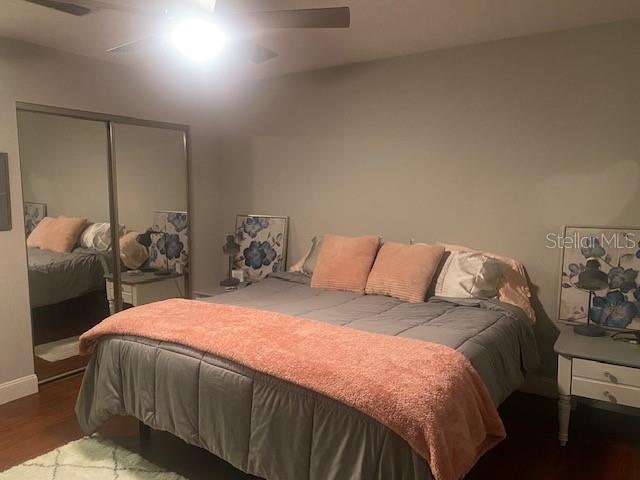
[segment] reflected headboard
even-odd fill
[[[25,230],[27,237],[37,225],[47,214],[47,203],[28,202],[24,202],[24,216]]]
[[[187,212],[179,211],[156,211],[153,215],[153,221],[152,230],[157,233],[151,233],[151,244],[149,248],[149,266],[153,268],[163,269],[168,267],[169,271],[183,273],[187,270],[189,261],[188,216]]]

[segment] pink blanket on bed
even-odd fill
[[[299,385],[330,397],[369,415],[396,433],[427,461],[436,480],[458,480],[467,473],[481,455],[505,437],[505,431],[494,404],[477,372],[463,355],[449,347],[412,339],[376,334],[281,314],[236,306],[212,304],[182,299],[173,299],[126,310],[110,317],[80,337],[80,349],[84,354],[93,351],[99,338],[105,335],[132,335],[180,344],[223,357],[256,370]]]

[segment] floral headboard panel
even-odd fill
[[[155,211],[153,217],[153,221],[151,237],[151,244],[149,248],[149,266],[153,268],[163,269],[168,268],[171,272],[183,273],[187,270],[189,258],[188,220],[188,216],[187,212],[175,211]]]
[[[47,203],[26,202],[25,201],[23,205],[24,209],[24,216],[25,230],[27,237],[34,230],[37,225],[47,214]]]

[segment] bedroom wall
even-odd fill
[[[131,69],[117,64],[105,63],[20,42],[0,38],[0,151],[8,152],[9,158],[13,230],[0,233],[0,306],[0,403],[32,392],[35,387],[32,360],[25,243],[23,226],[21,181],[18,148],[16,101],[28,102],[123,115],[192,125],[192,166],[194,215],[193,220],[194,248],[194,285],[212,283],[215,276],[209,266],[217,263],[219,255],[209,247],[216,240],[211,213],[216,205],[215,172],[215,144],[212,133],[211,107],[214,103],[203,92],[205,85],[196,74],[183,72],[184,68],[169,68],[152,76],[147,72],[136,73]]]
[[[463,244],[517,258],[526,265],[533,288],[538,319],[536,330],[543,357],[542,376],[554,376],[556,359],[551,349],[557,332],[553,325],[557,299],[560,251],[545,248],[546,232],[558,232],[563,224],[638,225],[640,197],[640,22],[632,21],[452,49],[296,75],[264,82],[245,102],[231,103],[219,126],[221,150],[222,229],[231,230],[236,212],[290,215],[290,264],[303,254],[311,237],[326,232],[349,234],[382,234],[386,240],[408,242],[410,238],[428,242],[443,241]]]

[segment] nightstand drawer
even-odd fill
[[[616,385],[628,385],[640,388],[640,369],[626,367],[587,360],[574,358],[573,362],[572,373],[572,377],[579,377],[596,380]]]
[[[640,408],[640,388],[623,385],[619,385],[575,377],[572,379],[571,394],[592,399],[610,402],[610,403],[623,405]]]

